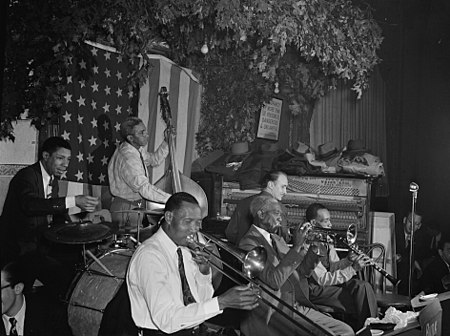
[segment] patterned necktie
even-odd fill
[[[49,182],[47,186],[46,194],[46,198],[52,198],[53,196],[53,176],[51,176]]]
[[[147,167],[146,167],[144,159],[141,152],[139,150],[139,154],[144,168],[145,176],[148,177],[147,172]]]
[[[178,266],[180,275],[183,294],[183,300],[185,307],[189,304],[194,303],[196,302],[195,298],[194,298],[190,289],[189,284],[186,277],[183,259],[182,252],[180,248],[177,249],[178,259]]]
[[[11,325],[10,331],[9,334],[11,336],[18,336],[17,327],[16,329],[17,321],[14,317],[13,317],[9,319],[9,321]]]

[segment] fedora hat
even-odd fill
[[[368,152],[368,150],[365,146],[362,140],[360,139],[351,139],[353,140],[349,140],[345,151],[344,154],[354,154]]]
[[[310,148],[309,146],[305,144],[298,140],[297,145],[294,149],[293,147],[293,152],[296,154],[303,155],[309,152]]]
[[[231,154],[234,155],[245,155],[249,153],[250,151],[248,142],[237,142],[239,143],[234,143],[231,148]]]
[[[317,159],[320,160],[324,161],[329,159],[330,158],[334,155],[338,153],[338,150],[332,142],[326,142],[328,143],[320,144],[318,148]]]

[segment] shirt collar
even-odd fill
[[[22,333],[18,333],[21,334],[23,334],[24,323],[25,321],[26,301],[26,299],[24,295],[23,298],[23,302],[22,306],[15,316],[9,316],[5,314],[3,314],[3,320],[8,322],[9,328],[10,326],[9,318],[15,318],[17,322],[17,327],[18,331],[22,330]]]
[[[40,164],[41,172],[45,185],[48,185],[51,178],[51,177],[47,172],[44,167],[41,161],[39,162]]]
[[[121,145],[123,147],[127,147],[127,150],[134,151],[138,153],[142,153],[143,149],[143,147],[141,147],[138,149],[128,142],[127,141],[123,141]]]
[[[168,254],[168,255],[173,256],[177,255],[177,250],[179,246],[176,245],[163,229],[161,226],[160,229],[154,235],[158,234],[162,245]]]
[[[255,225],[253,225],[261,234],[272,247],[271,234],[269,232]]]

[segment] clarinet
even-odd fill
[[[358,255],[362,255],[368,257],[372,262],[371,266],[379,272],[394,285],[394,287],[398,286],[401,280],[400,280],[396,278],[390,274],[383,268],[376,264],[375,261],[363,252],[353,245],[348,244],[343,237],[339,237],[339,241],[345,245],[351,250],[357,254]]]

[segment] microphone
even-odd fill
[[[412,192],[417,192],[419,189],[419,187],[417,183],[413,182],[411,182],[409,186],[409,191]]]

